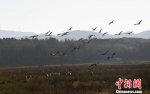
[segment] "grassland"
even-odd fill
[[[51,66],[33,67],[13,68],[1,68],[0,71],[0,94],[107,94],[111,93],[113,94],[117,88],[117,86],[115,86],[115,82],[120,78],[124,79],[126,78],[131,80],[141,78],[142,80],[142,90],[143,94],[150,94],[150,63],[142,63],[137,63],[108,63],[103,63],[99,64],[96,66],[90,66],[90,64],[72,65],[59,65],[55,66],[55,65]],[[60,75],[56,75],[46,76],[46,73],[56,73],[54,72],[59,73],[60,71]],[[30,78],[26,78],[25,75],[30,75],[31,74],[34,76]],[[65,72],[67,71],[71,72],[71,75],[66,75]],[[131,90],[135,90],[132,87]]]

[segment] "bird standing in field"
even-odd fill
[[[91,66],[98,66],[94,63],[92,63]]]

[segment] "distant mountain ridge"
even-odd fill
[[[136,34],[134,33],[129,34],[131,35],[125,34],[124,33],[126,32],[124,32],[120,35],[113,35],[109,34],[109,33],[104,36],[102,36],[103,32],[101,33],[89,31],[74,30],[74,31],[69,32],[68,34],[64,36],[58,35],[52,35],[49,37],[50,36],[45,36],[45,34],[39,34],[38,39],[44,39],[48,38],[53,37],[59,40],[70,39],[72,39],[77,40],[81,38],[85,39],[88,38],[89,35],[95,35],[96,38],[106,39],[109,38],[118,38],[129,37],[140,38],[149,39],[150,37],[150,30],[144,31]],[[10,31],[0,30],[0,38],[6,38],[10,37],[9,38],[11,37],[19,39],[21,38],[25,38],[25,36],[29,36],[28,37],[32,35],[36,35],[36,33],[32,32],[26,32]]]
[[[0,30],[0,38],[8,38],[12,37],[15,38],[19,37],[28,36],[36,34],[37,33],[31,32],[25,32],[13,31],[7,30],[9,31],[4,30]]]
[[[62,36],[60,35],[56,36],[58,35],[54,36],[53,35],[50,37],[53,37],[59,40],[70,39],[72,39],[77,40],[81,38],[86,39],[87,39],[89,35],[95,35],[95,38],[107,39],[108,38],[121,38],[126,37],[129,38],[127,37],[134,38],[138,38],[149,39],[150,37],[150,30],[144,31],[136,34],[134,33],[129,34],[131,35],[125,34],[124,33],[126,32],[124,32],[120,35],[113,35],[109,34],[109,33],[103,36],[102,35],[103,33],[94,32],[90,31],[86,31],[74,30],[76,31],[72,31],[67,34],[68,35]],[[39,38],[40,39],[45,39],[45,35],[43,34],[44,35],[41,34]],[[128,32],[130,32],[129,30]]]

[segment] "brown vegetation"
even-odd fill
[[[120,65],[114,64],[116,65],[110,64],[112,65],[106,64],[108,65],[102,64],[98,64],[98,66],[93,66],[93,67],[85,65],[86,66],[80,65],[75,65],[69,66],[65,65],[61,66],[44,66],[40,67],[24,68],[18,68],[0,69],[0,94],[104,94],[108,92],[115,92],[116,89],[117,91],[117,86],[115,86],[115,82],[120,78],[124,79],[126,78],[131,80],[141,78],[142,80],[142,88],[143,94],[150,94],[150,68],[150,64],[137,64],[139,65],[133,64],[118,64]],[[56,75],[46,76],[46,72],[49,73],[56,72],[60,72],[60,75]],[[25,74],[30,75],[28,74],[33,74],[33,78],[27,78],[26,79]],[[71,75],[65,75],[66,70],[67,71],[71,72]],[[133,88],[130,89],[133,90]]]

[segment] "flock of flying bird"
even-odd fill
[[[50,55],[55,56],[59,54],[62,56],[72,56],[70,55],[66,55],[66,53],[68,50],[63,51],[65,52],[61,52],[57,51],[56,53],[50,53]],[[88,37],[88,41],[85,42],[88,43],[93,39],[91,38],[96,36],[94,35],[89,35]],[[71,53],[74,52],[77,48],[79,50],[82,44],[81,44],[77,47],[73,47],[73,50],[72,48]],[[67,35],[69,32],[65,32],[63,33],[57,34],[57,35],[62,37],[63,36]],[[112,55],[107,57],[107,61],[108,60],[112,58],[113,58],[114,55],[116,55],[116,53],[112,53]],[[45,33],[45,36],[51,36],[52,32],[50,31],[49,31]],[[38,35],[34,35],[29,37],[33,39],[38,37]],[[104,56],[105,55],[110,51],[108,50],[104,53],[99,54],[102,55]],[[114,21],[113,19],[111,22],[110,21],[108,25],[110,25],[115,22]],[[137,23],[133,25],[140,25],[142,21],[142,20]],[[124,32],[122,31],[117,34],[114,35],[120,35]],[[101,35],[103,36],[107,34],[109,32],[105,32]],[[91,28],[94,32],[97,28],[96,26],[95,28]],[[129,35],[134,32],[130,32],[126,33],[123,34],[127,34]],[[71,31],[73,27],[72,27],[67,30],[70,31]],[[99,32],[100,33],[102,33],[102,27]],[[82,38],[77,41],[82,41],[83,39]],[[96,66],[95,64],[91,64],[91,66],[95,65]]]
[[[68,50],[63,51],[65,52],[61,52],[57,51],[54,55],[54,53],[50,53],[50,55],[55,56],[58,54],[61,54],[61,56],[69,56],[71,55],[66,55],[66,53]],[[45,75],[48,76],[56,75],[60,75],[60,72],[52,72],[50,73],[46,72]],[[33,76],[30,72],[30,74],[25,74],[26,79],[29,78],[33,78]],[[80,49],[81,45],[81,43],[78,47],[74,47],[71,51],[71,53],[75,51],[73,50]],[[88,38],[89,40],[85,42],[89,43],[93,36],[96,36],[94,35],[89,35]],[[107,57],[107,60],[111,59],[111,57],[112,59],[115,54],[116,56],[116,53],[112,53],[112,55]],[[49,31],[45,33],[45,36],[51,36],[52,32]],[[65,32],[61,34],[57,34],[57,35],[64,36],[68,34],[70,32]],[[102,53],[96,53],[102,55],[103,55],[103,56],[107,54],[109,51],[108,49],[106,52]],[[71,75],[71,72],[70,72],[66,70],[65,75]],[[33,39],[39,36],[37,35],[32,35],[34,36],[31,36],[29,37]],[[143,21],[142,20],[137,23],[133,25],[141,25],[139,24]],[[78,74],[82,74],[83,72],[79,70],[77,72]],[[17,76],[15,73],[14,75],[10,75],[10,77],[16,77]],[[91,66],[98,66],[94,63],[92,63]],[[124,31],[122,31],[119,33],[114,35],[122,35],[120,34]],[[96,27],[91,29],[93,30],[94,31],[98,28]],[[109,32],[104,32],[102,36],[103,36]],[[129,33],[124,33],[129,35],[133,32],[127,32]],[[92,70],[91,69],[90,74],[94,74]],[[114,21],[114,20],[110,22],[109,25],[113,23]],[[71,31],[73,27],[69,28],[71,29],[67,29],[70,31]],[[82,38],[77,41],[79,41],[84,40]],[[102,29],[100,29],[99,33],[101,33]],[[102,73],[102,70],[101,71]]]

